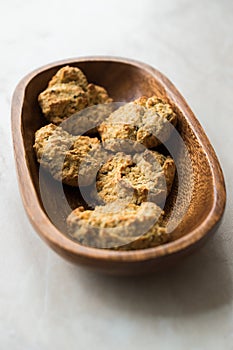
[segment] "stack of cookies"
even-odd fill
[[[38,100],[44,116],[50,123],[36,131],[34,149],[39,163],[46,170],[58,181],[62,181],[66,185],[79,187],[81,192],[86,189],[95,204],[94,208],[85,210],[82,206],[72,211],[67,220],[68,230],[71,236],[80,243],[91,247],[124,250],[148,248],[163,244],[169,240],[169,235],[162,223],[164,203],[171,190],[175,174],[175,165],[172,157],[158,153],[158,147],[168,140],[177,121],[177,116],[170,104],[158,97],[142,97],[134,101],[123,104],[116,110],[116,104],[109,96],[105,88],[88,82],[86,77],[79,68],[66,66],[60,69],[50,81],[46,90],[40,93]],[[74,116],[82,116],[77,120]]]

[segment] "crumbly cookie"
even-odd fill
[[[50,172],[55,179],[72,186],[79,186],[77,185],[88,186],[95,180],[97,170],[99,169],[99,165],[102,161],[101,149],[99,140],[96,138],[91,138],[87,136],[72,136],[61,128],[56,126],[53,124],[49,124],[38,130],[35,134],[35,141],[34,148],[38,161],[44,169]]]
[[[67,220],[68,230],[71,236],[80,242],[81,244],[98,248],[105,248],[122,250],[147,248],[159,245],[168,241],[169,236],[167,233],[165,228],[161,226],[161,216],[162,212],[160,208],[153,203],[146,202],[139,206],[132,204],[124,205],[123,202],[118,201],[117,203],[113,203],[102,206],[98,206],[93,210],[86,210],[82,207],[77,208],[68,216]]]
[[[113,101],[112,98],[110,98],[105,88],[94,84],[90,83],[87,87],[88,105],[90,106],[94,105],[101,104],[109,103]]]
[[[72,83],[58,83],[49,87],[39,95],[38,99],[44,115],[49,121],[55,124],[59,124],[73,114],[78,112],[88,106],[88,99],[86,94],[80,86],[75,84],[71,82]]]
[[[172,131],[172,125],[175,126],[177,122],[177,117],[171,106],[165,101],[155,96],[149,97],[151,98],[144,97],[126,104],[115,111],[97,128],[101,136],[105,148],[112,151],[127,151],[128,147],[128,142],[130,140],[136,150],[141,144],[148,148],[152,148],[158,146],[161,142],[165,142],[169,138]]]
[[[56,74],[53,76],[48,85],[48,87],[55,86],[53,85],[64,83],[73,83],[81,87],[81,88],[86,89],[88,85],[88,82],[86,77],[82,71],[79,68],[75,67],[65,66],[58,70]]]
[[[119,152],[112,156],[108,160],[100,169],[97,174],[96,183],[96,188],[99,198],[105,203],[113,202],[121,198],[135,204],[139,204],[146,201],[160,203],[164,202],[168,194],[170,193],[175,173],[175,166],[174,162],[170,156],[165,156],[155,151],[146,150],[144,152],[132,155],[126,155],[125,153]],[[96,192],[94,192],[94,196],[96,196]]]
[[[107,91],[103,87],[93,84],[88,84],[87,78],[79,68],[66,66],[60,69],[50,81],[47,88],[39,94],[38,100],[44,115],[49,121],[57,125],[58,125],[72,115],[86,108],[86,107],[98,104],[106,104],[112,102],[112,100],[108,95]],[[100,117],[96,124],[96,125],[103,121]],[[79,130],[76,134],[80,134]]]

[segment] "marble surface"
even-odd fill
[[[1,68],[0,73],[0,217],[1,229],[0,264],[0,348],[13,350],[88,349],[134,349],[223,350],[233,349],[233,288],[232,181],[233,163],[232,156],[233,106],[232,102],[233,82],[233,2],[229,0],[195,0],[149,0],[49,1],[24,1],[10,0],[2,3],[0,17]],[[60,258],[41,241],[30,225],[24,211],[19,194],[14,165],[10,126],[10,106],[12,93],[18,81],[26,74],[37,67],[59,59],[94,54],[129,57],[144,61],[158,68],[172,80],[184,96],[200,121],[216,150],[224,170],[228,194],[228,201],[225,216],[217,233],[202,249],[179,265],[164,273],[148,277],[126,279],[105,277],[73,266]]]

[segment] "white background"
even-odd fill
[[[228,350],[233,349],[233,281],[232,188],[233,160],[232,155],[233,137],[233,2],[225,0],[192,0],[94,1],[55,1],[41,0],[1,1],[0,18],[0,170],[0,223],[1,227],[0,262],[0,349],[21,350],[77,349],[82,350],[129,349]],[[102,276],[83,270],[64,261],[47,247],[38,237],[30,225],[23,209],[18,189],[14,165],[10,127],[10,111],[11,97],[16,84],[23,76],[39,66],[65,58],[99,54],[123,56],[144,61],[156,67],[168,76],[184,96],[203,126],[216,150],[224,171],[228,193],[228,201],[224,220],[216,235],[198,252],[170,270],[150,277],[125,279]]]

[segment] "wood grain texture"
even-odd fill
[[[226,196],[223,174],[215,153],[201,126],[183,98],[170,81],[158,71],[147,65],[136,61],[110,57],[86,57],[88,58],[73,59],[54,63],[36,70],[27,76],[20,82],[15,91],[12,102],[12,129],[15,157],[21,194],[26,212],[34,228],[47,243],[51,247],[62,256],[72,262],[112,274],[135,274],[152,272],[172,264],[183,256],[187,255],[197,247],[216,230],[224,211]],[[38,165],[32,147],[34,140],[34,132],[47,123],[42,115],[37,100],[38,94],[47,87],[48,82],[58,69],[67,64],[76,66],[83,70],[89,81],[104,86],[115,101],[130,101],[142,95],[150,96],[156,94],[164,98],[172,104],[178,115],[178,124],[177,128],[186,146],[191,160],[189,164],[181,157],[178,161],[182,177],[176,180],[166,205],[166,221],[172,218],[175,228],[171,231],[172,241],[162,246],[143,250],[121,252],[97,249],[83,246],[69,238],[66,233],[65,220],[71,209],[83,203],[79,190],[64,185],[65,202],[58,194],[56,181],[49,175],[44,173],[40,179],[46,191],[46,210],[50,212],[49,219],[42,203],[39,185]],[[177,148],[170,139],[170,147]],[[62,204],[67,201],[69,206]],[[186,208],[184,214],[181,208]],[[182,212],[182,219],[179,223],[180,217]],[[180,190],[181,196],[177,196]]]

